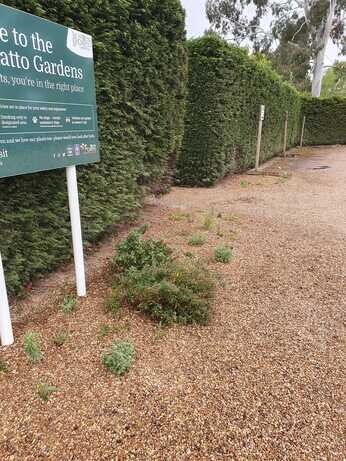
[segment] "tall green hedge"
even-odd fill
[[[303,103],[302,112],[306,117],[306,126],[304,138],[304,144],[307,145],[346,144],[346,98],[321,98],[304,97]]]
[[[144,189],[162,178],[169,164],[179,150],[182,140],[186,63],[184,13],[178,0],[2,0],[3,3],[89,33],[94,37],[96,83],[102,160],[100,164],[78,168],[79,177],[83,233],[86,242],[94,242],[116,223],[132,217],[140,207]],[[5,265],[8,288],[12,293],[34,276],[39,276],[68,258],[70,254],[70,231],[64,170],[0,180],[0,248]]]
[[[189,58],[189,67],[188,90],[185,123],[185,136],[183,142],[182,151],[176,166],[175,179],[178,184],[209,186],[227,174],[244,170],[254,165],[259,107],[263,103],[266,107],[266,115],[264,123],[261,158],[266,159],[279,152],[283,146],[283,138],[285,111],[289,112],[288,146],[294,145],[298,141],[301,112],[301,100],[298,92],[280,78],[266,63],[262,63],[249,56],[245,50],[231,46],[225,41],[213,35],[207,35],[201,38],[191,40],[188,44]]]

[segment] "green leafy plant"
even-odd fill
[[[201,246],[205,243],[206,239],[207,238],[203,235],[198,233],[194,234],[193,234],[189,240],[189,245],[194,246]]]
[[[42,359],[43,355],[41,351],[40,350],[38,342],[38,334],[34,332],[30,331],[28,331],[24,336],[23,341],[23,345],[25,354],[26,354],[30,361],[35,362],[39,361]]]
[[[172,250],[162,241],[150,239],[143,239],[142,236],[145,232],[147,228],[140,228],[130,232],[126,238],[117,245],[114,261],[116,268],[123,271],[128,271],[134,269],[140,270],[147,266],[157,266],[171,261]]]
[[[99,329],[99,333],[98,334],[100,338],[103,338],[107,336],[114,331],[114,329],[113,325],[105,324],[101,324]]]
[[[8,371],[8,367],[6,363],[6,362],[1,359],[0,360],[0,373],[7,373]]]
[[[214,257],[215,261],[223,263],[227,263],[230,262],[231,259],[233,254],[232,248],[229,247],[224,245],[221,245],[217,247],[214,252]]]
[[[102,355],[102,362],[107,369],[112,373],[118,375],[122,375],[128,371],[133,360],[134,356],[134,347],[132,343],[128,341],[117,341],[112,344],[110,352]]]
[[[58,389],[56,386],[53,386],[43,382],[39,382],[37,385],[37,392],[40,398],[45,401],[48,401],[52,393],[53,393],[59,390]]]
[[[53,340],[54,344],[58,347],[60,347],[65,343],[69,336],[69,334],[68,332],[64,330],[60,330],[54,335]]]
[[[75,297],[71,295],[68,295],[64,297],[63,302],[62,302],[60,307],[63,313],[70,313],[74,311],[76,306],[76,299]]]

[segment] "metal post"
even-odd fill
[[[287,142],[288,124],[288,111],[286,111],[285,114],[285,124],[284,135],[284,139],[283,154],[285,158],[286,156],[287,146]]]
[[[80,298],[86,296],[86,288],[85,273],[82,238],[80,214],[78,191],[76,168],[75,166],[68,166],[66,169],[67,182],[69,205],[72,234],[73,251],[74,255],[75,273],[77,290],[77,294]]]
[[[261,104],[260,108],[260,112],[258,128],[257,143],[256,150],[256,154],[255,171],[258,171],[259,167],[260,159],[261,143],[262,133],[263,122],[265,114],[265,106]]]
[[[0,253],[0,337],[2,346],[8,346],[13,344],[14,340],[9,306],[6,286],[3,267],[1,255]]]
[[[304,135],[305,130],[306,116],[304,116],[303,119],[302,130],[301,135],[300,146],[302,149],[303,145]]]

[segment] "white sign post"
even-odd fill
[[[79,202],[78,191],[76,167],[74,166],[70,166],[66,168],[67,185],[70,215],[74,258],[77,293],[79,297],[86,297],[86,289],[85,272],[83,251],[83,247],[81,226]]]
[[[265,116],[265,106],[261,104],[260,109],[260,113],[258,129],[257,143],[256,150],[256,152],[255,171],[258,171],[260,162],[260,153],[261,147],[262,131],[263,123]]]
[[[2,346],[8,346],[13,344],[14,340],[11,321],[7,292],[2,261],[1,254],[0,255],[0,337]]]
[[[302,149],[303,145],[304,137],[305,126],[306,120],[306,116],[305,117],[304,115],[303,120],[301,135],[300,146]]]

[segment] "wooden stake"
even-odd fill
[[[301,135],[300,146],[302,149],[303,145],[304,135],[305,130],[306,116],[304,116],[303,119],[302,130]]]

